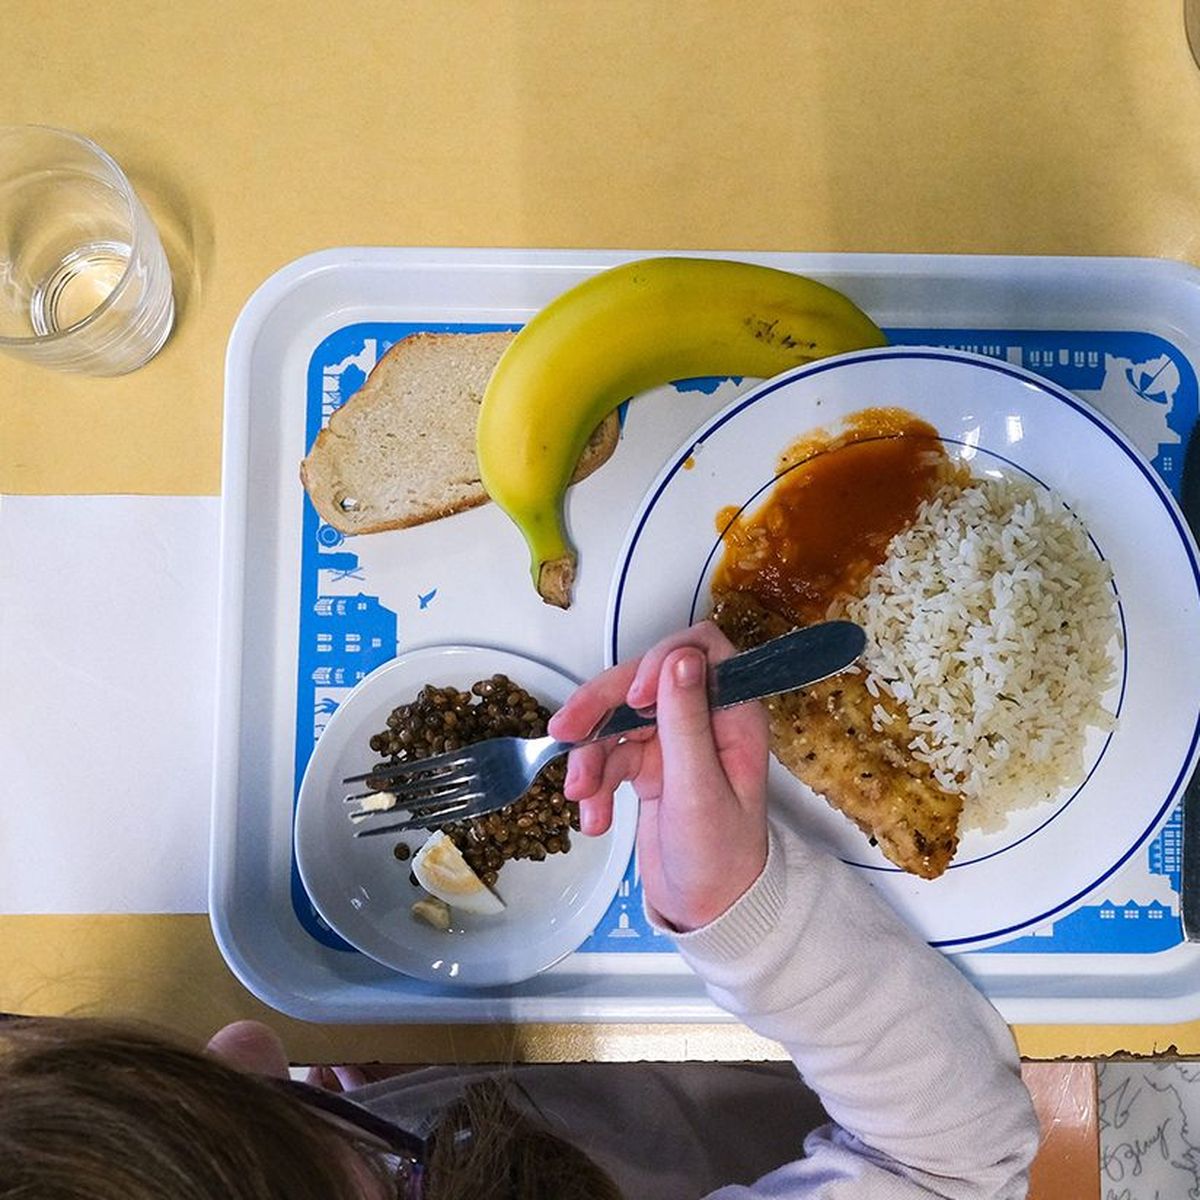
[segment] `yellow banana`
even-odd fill
[[[531,553],[533,581],[545,601],[567,608],[575,573],[575,554],[563,528],[562,499],[584,445],[600,421],[622,401],[652,387],[683,378],[713,375],[767,377],[817,358],[887,343],[880,329],[844,295],[816,281],[785,271],[739,262],[703,258],[667,257],[632,261],[597,274],[559,296],[531,319],[501,356],[485,390],[477,425],[477,455],[485,490],[521,529]]]

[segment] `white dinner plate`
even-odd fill
[[[610,599],[605,649],[613,662],[641,653],[663,635],[708,615],[710,578],[721,557],[716,514],[730,505],[752,511],[769,496],[779,456],[800,436],[820,427],[835,431],[849,414],[871,407],[895,405],[934,425],[951,455],[968,462],[974,473],[1022,474],[1056,490],[1084,520],[1096,549],[1112,566],[1124,646],[1115,649],[1118,681],[1106,701],[1119,712],[1116,731],[1089,735],[1085,779],[1047,803],[1015,813],[1000,833],[965,833],[950,869],[936,881],[920,880],[893,867],[853,825],[772,761],[772,802],[780,817],[857,867],[930,942],[949,951],[977,950],[1038,929],[1101,893],[1106,880],[1150,841],[1170,814],[1196,762],[1200,687],[1200,578],[1195,544],[1172,497],[1153,469],[1116,427],[1080,399],[1036,375],[993,359],[935,349],[884,348],[821,361],[764,382],[715,416],[668,460],[636,513],[617,563]]]
[[[380,757],[369,749],[370,736],[383,730],[392,709],[415,698],[424,683],[468,689],[473,682],[503,672],[552,710],[561,707],[578,683],[555,668],[511,652],[482,646],[438,646],[408,651],[364,677],[330,719],[307,766],[297,802],[294,833],[297,864],[305,888],[322,918],[350,944],[385,965],[414,977],[447,984],[478,987],[516,983],[544,970],[575,950],[593,930],[615,896],[632,851],[637,818],[636,800],[614,804],[613,827],[601,838],[572,834],[570,851],[538,861],[511,861],[502,868],[495,889],[507,907],[494,917],[454,911],[451,930],[442,932],[411,916],[411,904],[426,893],[409,881],[410,861],[398,861],[393,848],[403,839],[413,851],[427,838],[423,832],[354,839],[343,798],[349,790],[341,781],[368,768]]]

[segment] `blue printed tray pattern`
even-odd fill
[[[1189,359],[1175,344],[1155,334],[1132,331],[1103,332],[904,327],[885,330],[893,344],[936,346],[985,354],[1035,371],[1074,392],[1114,420],[1151,462],[1175,495],[1179,493],[1184,447],[1197,419],[1197,379]],[[325,722],[359,679],[412,643],[421,641],[419,614],[438,603],[439,578],[426,562],[410,582],[418,605],[413,628],[406,629],[372,582],[350,540],[322,520],[298,487],[294,502],[303,505],[296,712],[295,791]],[[1181,822],[1177,811],[1144,852],[1111,881],[1103,899],[1037,931],[980,954],[1145,954],[1167,950],[1182,942],[1179,914]],[[309,359],[307,377],[305,444],[311,444],[332,413],[355,393],[379,358],[397,341],[416,332],[471,332],[518,327],[498,324],[355,322],[324,337]],[[638,883],[632,862],[616,898],[579,953],[662,953],[670,950],[644,920]],[[353,952],[318,916],[305,893],[293,860],[291,888],[296,915],[309,934],[327,947]],[[723,381],[706,379],[677,382],[675,388],[712,393]]]

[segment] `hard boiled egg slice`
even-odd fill
[[[483,915],[497,914],[504,910],[504,904],[479,878],[468,864],[449,836],[439,830],[433,834],[416,853],[412,861],[412,871],[421,886],[432,895],[442,900],[452,908]]]

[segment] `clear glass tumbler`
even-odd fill
[[[95,375],[121,375],[141,366],[160,350],[170,333],[175,315],[169,264],[155,226],[118,164],[95,143],[76,133],[43,126],[0,126],[0,351],[53,368]]]

